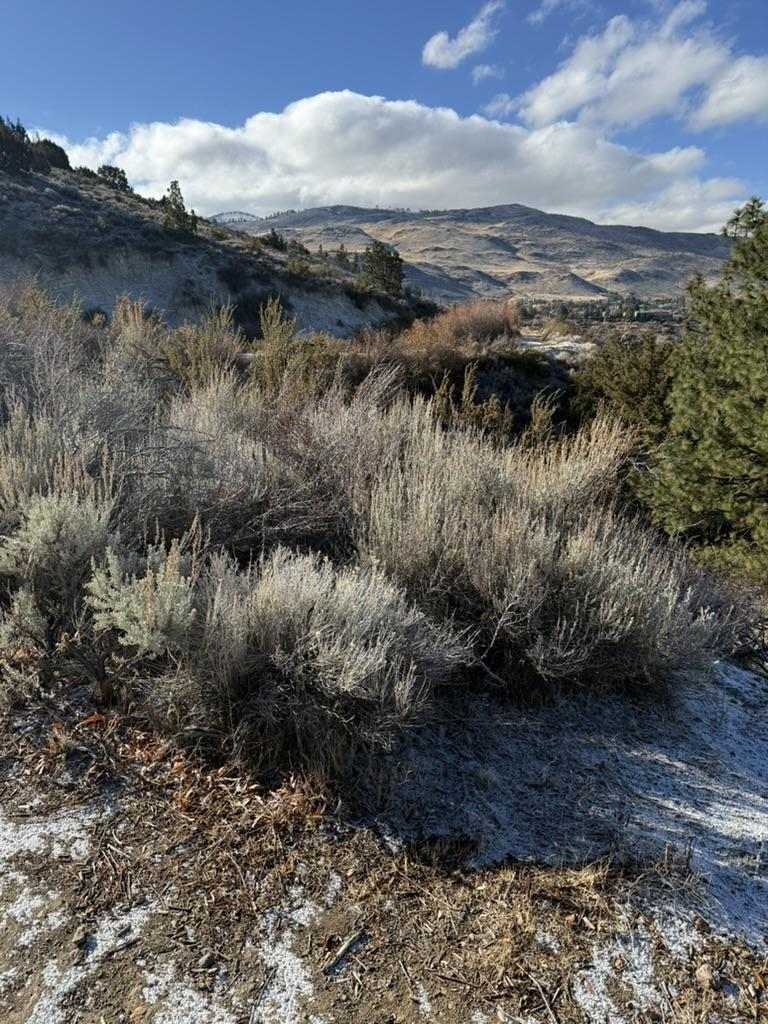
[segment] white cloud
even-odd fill
[[[703,182],[688,179],[671,185],[655,194],[651,200],[645,201],[640,200],[614,204],[611,209],[611,215],[617,223],[637,225],[656,225],[670,231],[688,231],[692,222],[699,225],[697,230],[717,232],[731,216],[735,205],[733,196],[738,194],[740,183],[731,179],[711,179]]]
[[[462,28],[454,38],[449,37],[447,32],[441,31],[431,37],[424,46],[422,54],[423,64],[440,69],[453,69],[469,56],[483,51],[489,46],[495,37],[497,31],[493,24],[494,16],[505,7],[505,0],[489,0],[483,6],[476,17],[466,26]]]
[[[601,6],[593,0],[540,0],[539,4],[527,17],[527,22],[532,25],[540,25],[554,12],[563,8],[575,11],[582,15],[589,14],[601,15]],[[656,0],[649,0],[649,2],[656,2]]]
[[[711,83],[704,101],[691,117],[691,127],[704,128],[752,117],[762,120],[768,119],[768,57],[743,56],[724,69]]]
[[[115,163],[125,169],[133,185],[148,195],[161,196],[172,178],[179,180],[187,203],[205,215],[229,208],[268,213],[275,209],[340,203],[421,207],[467,207],[516,202],[544,209],[615,222],[629,215],[652,226],[697,229],[721,223],[748,192],[739,182],[699,179],[706,158],[699,147],[679,147],[648,155],[610,141],[595,124],[562,122],[532,128],[489,120],[481,116],[461,117],[453,110],[345,92],[323,93],[293,103],[280,113],[257,113],[237,129],[193,120],[134,125],[128,133],[66,145],[73,164]],[[669,200],[670,189],[699,198],[680,213]]]
[[[504,70],[500,65],[481,64],[474,67],[471,72],[473,81],[476,84],[486,79],[491,78],[501,79],[504,75]]]
[[[768,58],[736,57],[730,46],[721,40],[709,25],[698,23],[706,11],[704,0],[682,0],[660,22],[634,21],[622,14],[611,19],[601,34],[582,37],[557,70],[525,92],[506,112],[516,109],[527,123],[538,127],[569,117],[611,128],[639,125],[661,114],[687,120],[690,127],[700,127],[750,116],[764,116],[768,86]]]

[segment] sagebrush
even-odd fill
[[[0,430],[0,566],[5,594],[0,629],[6,698],[23,677],[42,687],[70,677],[98,683],[103,699],[125,700],[161,727],[219,750],[228,745],[265,766],[289,764],[341,775],[420,719],[435,688],[517,690],[552,686],[670,685],[678,669],[702,669],[737,643],[744,619],[717,581],[690,566],[684,554],[617,506],[616,495],[635,439],[605,415],[569,436],[554,428],[541,402],[526,433],[486,436],[483,423],[441,412],[440,401],[404,391],[401,365],[374,359],[355,377],[339,371],[356,352],[313,345],[273,303],[264,310],[264,341],[242,361],[243,340],[226,311],[213,311],[198,324],[172,330],[139,303],[121,299],[109,323],[85,322],[77,307],[60,307],[29,286],[6,291],[0,306],[0,369],[4,389]],[[506,309],[452,315],[451,324],[472,324],[472,345],[481,343],[481,330],[515,332]]]

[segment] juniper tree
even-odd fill
[[[24,126],[19,120],[13,122],[0,116],[0,171],[4,171],[10,174],[23,174],[29,171],[31,167],[31,160],[30,139]]]
[[[194,210],[187,212],[184,201],[178,181],[174,180],[170,183],[168,191],[162,201],[165,211],[163,225],[168,232],[181,235],[195,234],[197,230],[197,217]]]
[[[674,346],[649,331],[637,336],[625,336],[615,333],[573,375],[575,390],[572,406],[575,413],[582,419],[592,420],[603,405],[633,427],[644,444],[651,446],[659,443],[667,434],[669,417],[667,398],[671,387]]]
[[[735,213],[722,232],[732,239],[732,252],[718,282],[710,288],[699,274],[688,285],[688,300],[691,323],[675,360],[675,373],[669,397],[670,435],[659,456],[646,493],[656,519],[670,532],[679,532],[696,539],[715,562],[763,579],[768,572],[768,212],[761,200],[754,198]]]
[[[122,168],[111,165],[101,165],[98,169],[97,174],[100,179],[107,185],[117,191],[127,193],[133,191],[128,182],[127,176],[125,172]]]
[[[402,266],[403,262],[397,251],[390,248],[379,241],[375,239],[365,250],[363,257],[363,275],[372,287],[394,297],[399,297],[402,292],[403,271]]]

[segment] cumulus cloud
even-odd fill
[[[500,65],[481,64],[474,67],[471,72],[473,81],[476,84],[488,78],[502,78],[504,74],[504,70]]]
[[[662,114],[686,120],[690,128],[698,128],[751,116],[764,116],[768,91],[768,58],[736,57],[729,45],[721,40],[709,25],[699,22],[706,11],[704,0],[682,0],[660,22],[634,21],[622,14],[611,19],[601,34],[583,36],[557,70],[526,91],[507,111],[516,110],[529,125],[540,126],[568,117],[612,128],[637,126]]]
[[[494,39],[497,31],[493,23],[495,15],[505,7],[505,0],[488,0],[481,9],[475,18],[452,38],[445,31],[441,31],[431,37],[424,46],[422,54],[423,64],[440,69],[453,69],[468,57],[486,49]]]
[[[737,182],[700,181],[705,155],[698,147],[680,147],[645,155],[608,139],[594,124],[560,122],[535,128],[493,121],[479,115],[461,117],[452,109],[428,107],[413,101],[392,101],[345,91],[325,93],[294,102],[279,113],[258,113],[236,128],[187,119],[174,123],[136,124],[127,132],[77,144],[63,140],[73,163],[95,167],[106,161],[123,167],[137,190],[159,198],[172,178],[179,180],[187,203],[205,215],[227,209],[245,209],[264,214],[280,208],[346,203],[369,206],[467,207],[516,202],[548,210],[614,221],[634,210],[646,225],[669,227],[671,187],[693,196],[697,188],[701,201],[675,217],[675,226],[692,230],[722,222],[747,191]]]

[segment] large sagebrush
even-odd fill
[[[448,682],[470,698],[479,680],[513,690],[538,685],[620,686],[632,682],[671,684],[678,669],[706,669],[714,657],[731,651],[741,630],[742,617],[719,582],[691,568],[682,549],[668,544],[616,504],[633,439],[605,416],[569,436],[552,431],[547,419],[504,445],[439,413],[434,401],[404,392],[396,365],[374,366],[354,385],[325,363],[314,373],[312,348],[272,306],[271,337],[256,371],[237,372],[227,316],[175,333],[141,304],[121,299],[109,324],[99,327],[28,287],[0,297],[0,367],[4,389],[0,425],[0,569],[7,594],[0,612],[0,662],[17,665],[32,652],[40,679],[64,648],[104,684],[104,694],[130,693],[135,706],[183,733],[229,735],[265,764],[286,761],[339,773],[361,751],[375,750],[421,714],[431,687]],[[495,332],[505,311],[482,312]]]
[[[162,667],[160,694],[155,682],[146,687],[151,706],[182,728],[233,732],[252,755],[266,764],[285,761],[339,776],[354,762],[356,753],[385,747],[397,732],[417,719],[434,684],[447,679],[469,656],[464,644],[449,627],[435,625],[379,572],[358,567],[339,569],[317,555],[298,555],[280,547],[257,565],[241,571],[227,555],[213,555],[199,573],[185,556],[181,545],[174,543],[164,557],[156,550],[141,576],[122,572],[118,552],[111,550],[103,567],[97,567],[87,587],[97,633],[115,635],[122,655],[148,672],[147,660]]]

